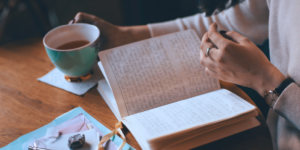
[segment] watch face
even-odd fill
[[[275,103],[278,98],[278,96],[275,92],[271,91],[270,91],[265,95],[265,99],[267,103],[269,106],[273,107]]]

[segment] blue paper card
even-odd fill
[[[81,113],[94,125],[101,131],[105,134],[109,133],[111,131],[95,119],[80,107],[78,107],[60,116],[54,120],[50,123],[36,130],[22,136],[17,139],[6,146],[2,148],[0,148],[0,150],[22,150],[22,145],[26,142],[33,137],[38,138],[39,138],[43,137],[46,133],[47,129],[51,127],[54,127],[63,123],[75,117]],[[122,144],[123,140],[119,137],[115,135],[115,136],[111,138],[114,143],[119,146]],[[127,144],[121,149],[124,150],[136,150],[129,145],[129,144]]]

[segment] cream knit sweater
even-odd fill
[[[270,48],[270,58],[272,63],[285,75],[292,78],[297,84],[293,83],[286,88],[280,96],[273,109],[270,109],[267,119],[267,121],[272,137],[274,149],[300,149],[300,86],[300,56],[300,0],[246,0],[246,1],[217,15],[210,17],[205,17],[204,14],[197,14],[193,16],[166,22],[147,25],[149,28],[153,37],[178,31],[188,29],[194,29],[201,38],[208,29],[209,25],[213,22],[217,22],[219,26],[219,29],[229,31],[236,31],[247,37],[256,44],[262,44],[265,40],[269,38]]]

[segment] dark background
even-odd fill
[[[0,0],[0,45],[17,40],[34,37],[43,37],[47,31],[60,25],[67,24],[75,16],[77,12],[84,12],[93,14],[114,24],[119,25],[139,25],[170,20],[186,16],[192,15],[198,12],[198,0]]]

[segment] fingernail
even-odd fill
[[[71,24],[73,24],[75,20],[73,19],[72,18]]]

